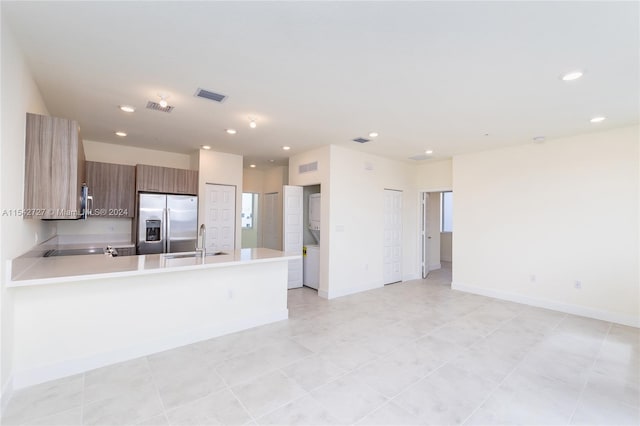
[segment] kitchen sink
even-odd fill
[[[59,250],[55,249],[49,250],[44,253],[43,257],[69,256],[76,255],[92,255],[99,254],[103,255],[105,251],[104,248],[93,248],[71,249]]]
[[[187,253],[165,254],[164,257],[166,259],[174,259],[191,258],[195,258],[203,256],[199,253],[187,252]],[[213,252],[211,253],[207,253],[206,256],[211,256],[226,255],[229,253],[221,252]]]

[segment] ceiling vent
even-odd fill
[[[366,143],[370,141],[370,139],[362,138],[363,137],[359,137],[352,140],[355,142],[360,143]]]
[[[308,172],[317,171],[318,169],[318,163],[319,162],[315,161],[313,162],[300,165],[299,166],[299,174],[308,173]]]
[[[431,158],[433,158],[429,155],[425,154],[419,154],[421,155],[416,155],[408,158],[412,160],[419,161],[425,160]]]
[[[220,103],[224,102],[227,98],[227,96],[200,88],[198,88],[195,94],[195,96],[213,101]]]
[[[169,113],[173,111],[174,107],[175,106],[167,105],[166,107],[162,107],[159,103],[151,101],[148,101],[146,107],[148,109]]]

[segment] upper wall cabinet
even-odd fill
[[[27,113],[26,122],[25,163],[25,184],[24,199],[25,217],[36,217],[42,219],[77,219],[81,212],[82,185],[85,181],[85,157],[78,124],[76,121]]]
[[[170,168],[138,164],[136,167],[136,187],[137,191],[183,194],[197,195],[198,189],[198,171]]]
[[[135,183],[136,173],[135,166],[86,161],[86,182],[92,193],[93,201],[91,205],[91,215],[95,217],[113,217],[130,218],[134,217],[135,209]]]

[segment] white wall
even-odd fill
[[[141,164],[184,169],[198,169],[192,166],[190,155],[128,146],[83,140],[85,155],[87,161],[95,161],[109,163],[131,165]]]
[[[441,194],[438,192],[427,193],[429,197],[428,206],[428,236],[431,238],[428,240],[429,248],[429,270],[433,270],[441,268],[440,260],[441,260],[440,215],[440,198]]]
[[[436,191],[444,191],[452,189],[452,170],[453,164],[451,159],[447,159],[443,160],[432,161],[417,165],[414,175],[414,179],[415,185],[418,190],[423,192]]]
[[[419,195],[413,184],[413,168],[401,162],[391,160],[342,147],[331,145],[290,158],[289,178],[292,185],[320,184],[322,197],[321,214],[321,262],[319,294],[329,298],[337,297],[382,286],[383,278],[383,197],[385,188],[403,190],[403,279],[418,278],[418,259],[417,248]],[[298,165],[318,160],[318,171],[298,175]]]
[[[236,212],[235,239],[235,248],[241,248],[241,219],[240,214],[242,202],[243,182],[243,157],[238,155],[223,153],[201,149],[199,152],[198,162],[199,166],[199,212],[198,216],[199,226],[204,222],[206,211],[205,189],[207,183],[214,184],[236,186]]]
[[[46,106],[29,70],[19,47],[16,43],[12,33],[3,15],[1,26],[1,103],[0,118],[1,124],[0,165],[1,187],[0,202],[1,210],[18,209],[23,208],[25,135],[26,113],[48,114]],[[37,219],[26,220],[15,216],[2,216],[0,228],[0,268],[2,286],[0,290],[0,319],[1,323],[0,352],[0,392],[10,394],[10,377],[13,365],[12,350],[14,338],[13,330],[14,326],[12,292],[6,289],[6,269],[7,261],[29,250],[35,243],[46,239],[55,233],[55,223],[42,221]],[[6,403],[6,398],[1,399]]]
[[[639,128],[635,126],[619,129],[478,153],[456,156],[453,162],[453,187],[455,194],[453,249],[453,279],[455,288],[511,299],[618,322],[639,325],[639,251],[638,247],[639,217]],[[582,290],[574,289],[575,280],[582,281]]]

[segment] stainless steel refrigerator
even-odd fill
[[[194,251],[197,243],[197,196],[148,193],[140,193],[138,203],[138,228],[136,246],[138,255],[148,254],[167,253]]]

